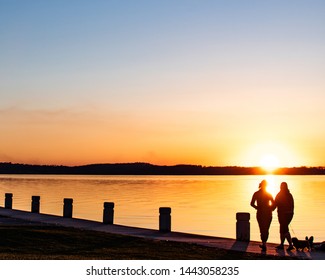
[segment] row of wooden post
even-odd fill
[[[167,207],[159,207],[159,231],[164,232],[171,232],[171,208]],[[115,206],[113,202],[104,202],[103,217],[103,224],[114,224],[114,207]],[[73,214],[73,198],[64,198],[63,203],[63,218],[72,218]],[[40,213],[40,196],[32,196],[31,209],[31,213]],[[13,201],[13,193],[5,193],[5,209],[12,209]]]
[[[240,213],[236,213],[236,240],[241,241],[250,241],[250,213],[238,212]],[[171,207],[159,207],[159,232],[171,232]],[[115,206],[113,202],[104,202],[103,219],[103,224],[114,224],[114,206]],[[73,198],[64,198],[63,211],[63,218],[72,218],[73,208]],[[40,213],[40,196],[32,196],[31,209],[31,213]],[[12,209],[13,193],[5,193],[5,209]]]

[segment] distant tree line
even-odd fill
[[[181,165],[167,166],[155,165],[147,163],[127,163],[105,164],[94,164],[78,166],[46,165],[34,165],[3,162],[4,163],[0,163],[0,174],[55,174],[88,175],[263,175],[268,174],[266,171],[259,167],[222,166],[219,167],[195,165]],[[302,167],[279,168],[271,174],[280,175],[325,175],[325,167]]]

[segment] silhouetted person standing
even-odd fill
[[[271,194],[269,194],[266,190],[267,182],[268,181],[264,180],[259,184],[259,190],[254,193],[251,201],[250,205],[257,210],[256,216],[258,223],[259,226],[262,243],[263,244],[259,246],[262,248],[262,251],[266,251],[266,243],[268,239],[269,235],[269,230],[272,219],[272,212],[274,209],[274,200]]]
[[[292,250],[294,248],[292,242],[291,236],[289,230],[289,225],[293,217],[294,213],[294,201],[293,197],[288,188],[288,186],[286,182],[282,182],[280,186],[280,192],[276,195],[274,208],[277,208],[278,215],[278,219],[280,226],[280,237],[281,243],[275,248],[280,249],[284,249],[284,244],[286,238],[290,246],[286,249],[288,250]]]

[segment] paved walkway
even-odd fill
[[[258,242],[253,241],[247,242],[236,241],[235,239],[198,235],[175,232],[166,233],[162,233],[156,230],[115,225],[107,225],[99,222],[73,218],[65,218],[58,216],[43,214],[32,213],[24,211],[7,209],[0,207],[0,226],[4,224],[14,224],[22,225],[36,222],[45,224],[91,230],[110,233],[160,240],[165,240],[181,242],[186,242],[205,246],[252,253],[262,253]],[[278,256],[290,256],[297,257],[301,259],[306,259],[325,260],[325,252],[318,251],[306,252],[299,252],[294,250],[290,252],[275,249],[276,244],[269,243],[267,246],[267,250],[264,254]]]

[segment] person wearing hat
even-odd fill
[[[259,190],[254,193],[252,197],[250,205],[257,210],[256,215],[260,231],[261,241],[262,239],[262,245],[260,245],[262,251],[266,251],[266,243],[268,239],[269,235],[269,231],[270,225],[272,221],[272,212],[275,208],[274,207],[274,200],[271,194],[266,191],[267,181],[263,179],[259,185]]]

